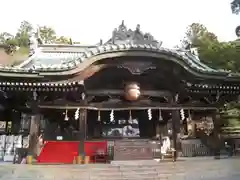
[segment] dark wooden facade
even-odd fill
[[[226,71],[215,70],[205,65],[188,50],[174,49],[166,49],[161,46],[162,43],[155,40],[151,34],[141,32],[139,25],[134,31],[129,29],[122,23],[118,28],[113,31],[112,38],[104,44],[94,46],[54,45],[41,45],[31,57],[18,67],[0,67],[0,86],[1,100],[3,111],[11,109],[18,111],[36,114],[35,118],[39,120],[33,120],[30,132],[31,136],[36,136],[40,120],[37,114],[42,113],[52,113],[56,111],[67,114],[68,112],[73,111],[79,120],[78,125],[78,129],[80,133],[76,133],[79,140],[85,140],[87,135],[86,128],[87,118],[89,110],[96,111],[119,111],[123,110],[134,111],[145,111],[150,108],[155,112],[159,110],[168,111],[171,116],[173,124],[173,145],[175,149],[177,145],[176,135],[179,131],[180,116],[179,113],[180,109],[196,111],[201,110],[209,110],[215,113],[225,103],[229,101],[237,100],[240,93],[240,75]],[[141,95],[137,100],[131,101],[125,99],[125,85],[130,82],[136,82],[139,86]],[[32,137],[30,144],[30,148],[34,149],[34,144],[37,137]],[[80,143],[79,153],[84,153],[84,144]],[[64,120],[64,114],[60,117]]]

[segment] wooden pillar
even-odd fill
[[[220,133],[221,129],[221,119],[219,110],[216,110],[214,114],[213,115],[213,121],[214,125],[213,134],[215,141],[214,156],[215,159],[220,159],[220,151],[223,144],[223,142],[222,142]]]
[[[38,151],[39,145],[38,147],[39,142],[38,139],[39,135],[40,119],[39,110],[37,100],[38,100],[38,96],[37,92],[33,92],[32,98],[33,97],[31,104],[31,108],[32,112],[30,121],[29,138],[28,158],[28,163],[32,164],[32,159],[34,158],[36,159],[38,155]]]
[[[86,129],[87,125],[86,127],[87,117],[87,110],[85,109],[80,109],[79,112],[79,142],[80,140],[79,147],[79,153],[78,151],[79,156],[84,157],[85,157],[85,145],[84,143],[86,139]]]
[[[156,132],[156,136],[159,136],[157,135],[161,136],[162,134],[161,128],[159,122],[156,122],[156,126],[155,130]]]
[[[173,110],[172,113],[172,135],[173,147],[175,151],[174,154],[173,160],[176,161],[177,157],[177,153],[178,155],[177,151],[179,150],[178,145],[178,135],[180,131],[180,115],[179,110]]]
[[[33,156],[31,157],[36,158],[38,154],[38,142],[39,144],[38,140],[39,134],[40,118],[40,115],[38,114],[33,114],[32,116],[31,114],[30,125],[29,140],[29,144],[28,155]]]

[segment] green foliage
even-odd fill
[[[230,70],[234,72],[240,72],[240,58],[239,43],[238,41],[230,42],[220,42],[217,37],[214,33],[208,31],[204,25],[196,23],[193,23],[187,28],[186,37],[183,42],[189,43],[194,47],[198,49],[199,57],[202,62],[215,69],[221,69]],[[232,128],[225,131],[233,133],[236,129],[236,127],[240,127],[240,107],[239,103],[233,102],[228,104],[227,104],[223,111],[224,118],[222,123],[227,127],[233,127]]]
[[[0,43],[3,44],[13,45],[21,47],[28,47],[29,45],[29,37],[33,35],[34,35],[38,38],[42,38],[40,39],[44,42],[42,43],[53,43],[70,44],[71,42],[69,39],[63,36],[57,37],[55,30],[52,28],[44,25],[39,27],[38,32],[34,32],[34,30],[33,26],[30,22],[26,21],[22,21],[16,35],[13,35],[7,32],[4,32],[0,33]]]
[[[33,27],[32,24],[31,24],[27,21],[23,21],[20,26],[17,33],[16,32],[15,38],[19,47],[28,47],[29,43],[29,38],[33,31]]]
[[[23,61],[27,59],[29,52],[29,48],[25,47],[20,47],[11,57],[9,64],[12,66],[14,66],[18,65]]]
[[[14,35],[11,34],[7,32],[4,32],[0,33],[0,44],[4,44],[8,45],[6,49],[7,54],[12,54],[12,58],[16,61],[15,63],[12,59],[10,64],[18,64],[23,60],[27,58],[26,54],[27,55],[29,51],[29,40],[30,36],[34,36],[34,34],[36,38],[40,38],[43,43],[49,43],[68,44],[72,44],[72,40],[67,38],[63,36],[57,37],[56,33],[54,29],[45,25],[38,28],[38,32],[34,32],[37,30],[34,30],[33,26],[30,22],[26,21],[22,21],[18,30],[16,34]],[[21,48],[16,52],[15,52],[17,48],[17,46]]]
[[[57,39],[56,33],[55,30],[50,27],[45,26],[41,26],[40,28],[39,26],[39,33],[41,40],[42,38],[43,43],[49,43],[47,44],[54,43],[55,43]]]
[[[57,38],[56,41],[57,44],[71,44],[71,39],[69,39],[63,36],[61,36]]]
[[[215,34],[211,32],[209,32],[205,26],[201,24],[196,23],[192,23],[187,29],[186,36],[184,42],[190,42],[192,46],[198,48],[199,53],[199,57],[203,63],[204,63],[213,68],[218,69],[223,69],[230,70],[234,72],[240,72],[240,54],[238,50],[238,47],[236,42],[220,42]]]

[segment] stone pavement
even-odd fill
[[[22,165],[4,164],[0,164],[0,180],[74,180],[72,179],[81,180],[150,180],[201,180],[240,180],[240,158],[233,158],[217,160],[213,160],[213,158],[190,158],[188,159],[182,159],[175,163],[171,162],[162,162],[157,164],[155,163],[152,164],[148,163],[144,165],[142,163],[140,164],[122,165],[97,164],[87,165]]]

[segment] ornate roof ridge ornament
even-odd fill
[[[126,25],[125,26],[124,21],[122,21],[118,28],[115,28],[112,34],[112,38],[104,44],[143,44],[141,45],[147,44],[151,45],[157,48],[160,48],[162,44],[162,41],[159,41],[155,40],[153,36],[149,33],[144,33],[140,30],[140,26],[138,23],[135,30],[128,29]]]
[[[38,50],[39,45],[42,45],[43,43],[43,42],[40,36],[40,28],[38,27],[35,33],[34,31],[33,31],[29,33],[29,49],[30,49],[29,53],[29,57],[31,57],[35,52],[37,48]]]

